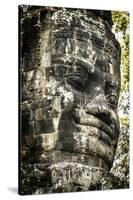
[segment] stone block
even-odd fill
[[[55,131],[54,122],[53,124],[53,119],[52,119],[48,118],[50,119],[36,120],[35,125],[35,133],[37,134],[50,133]]]
[[[20,127],[22,126],[22,132],[23,136],[29,135],[33,134],[34,130],[34,121],[31,121],[31,113],[29,112],[22,115],[22,121]]]

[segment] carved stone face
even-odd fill
[[[33,169],[41,171],[45,186],[52,187],[53,191],[60,187],[62,192],[63,184],[74,185],[74,189],[80,185],[83,186],[82,190],[87,190],[92,185],[96,185],[103,175],[104,171],[108,171],[112,167],[119,135],[119,120],[117,114],[117,109],[120,87],[120,46],[111,30],[111,26],[107,21],[91,11],[75,9],[58,9],[54,12],[50,11],[42,11],[39,18],[42,22],[36,26],[34,18],[32,23],[27,25],[28,21],[25,20],[23,55],[23,68],[22,111],[22,159],[25,164],[33,164]]]
[[[119,120],[117,114],[117,108],[120,86],[120,47],[114,36],[108,23],[90,12],[87,16],[81,13],[78,17],[74,12],[60,10],[56,12],[52,17],[46,17],[42,23],[41,32],[41,55],[40,67],[33,74],[33,81],[27,86],[25,98],[27,94],[33,101],[33,96],[42,103],[33,103],[33,109],[27,117],[31,125],[35,125],[31,135],[24,137],[26,142],[30,147],[33,140],[33,149],[36,144],[36,154],[39,161],[59,163],[65,162],[70,163],[78,163],[89,166],[102,168],[109,171],[112,165],[116,149],[119,133]],[[41,154],[39,145],[41,143]],[[31,75],[27,73],[27,77]],[[31,84],[33,88],[29,88]],[[30,119],[35,115],[34,119]]]
[[[48,94],[53,94],[52,99],[56,97],[56,101],[59,104],[55,106],[57,111],[56,126],[55,131],[57,139],[52,148],[63,156],[67,162],[76,162],[85,163],[91,166],[104,168],[105,169],[109,169],[112,165],[116,149],[119,132],[119,120],[117,114],[117,108],[120,86],[120,50],[119,45],[110,30],[110,27],[106,26],[102,20],[98,21],[100,27],[94,28],[96,25],[94,20],[92,18],[88,19],[93,22],[90,25],[86,24],[84,20],[80,20],[78,25],[75,25],[75,29],[68,29],[68,24],[61,20],[56,23],[53,28],[53,33],[51,42],[52,48],[52,53],[51,66],[46,70],[49,75],[49,80],[46,86],[48,90]],[[70,21],[70,28],[72,25],[73,21]],[[58,154],[55,159],[58,161]],[[52,86],[49,85],[53,82]]]
[[[89,156],[97,159],[105,161],[100,165],[99,163],[98,166],[100,167],[108,165],[110,169],[115,153],[119,131],[119,121],[116,110],[118,101],[119,89],[120,85],[119,84],[118,78],[121,75],[116,71],[111,74],[108,72],[103,71],[100,67],[92,62],[91,64],[85,59],[86,65],[82,59],[77,62],[74,66],[68,66],[67,71],[64,75],[64,79],[62,84],[69,92],[70,90],[73,95],[74,100],[68,105],[63,107],[59,123],[59,134],[60,150],[66,152],[75,153],[75,160],[79,162],[79,160],[85,160],[89,163],[91,159]],[[96,52],[95,59],[97,60],[99,59]],[[97,166],[96,161],[93,161],[94,166]],[[106,164],[102,164],[105,162]]]

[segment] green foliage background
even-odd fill
[[[114,34],[115,32],[116,37],[120,43],[121,47],[121,89],[120,94],[118,107],[118,111],[120,122],[120,128],[121,128],[119,140],[115,158],[114,162],[113,167],[111,171],[115,176],[119,177],[122,181],[126,182],[125,187],[128,187],[129,183],[129,14],[128,12],[114,11],[112,13],[112,18],[114,23],[113,28]]]

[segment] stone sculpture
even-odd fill
[[[22,134],[20,137],[20,145],[21,165],[22,170],[29,170],[28,176],[31,172],[29,183],[25,182],[20,186],[20,190],[24,190],[24,184],[29,187],[24,193],[38,193],[88,190],[95,189],[102,189],[98,185],[101,178],[105,172],[109,172],[113,163],[119,135],[119,121],[117,113],[117,109],[120,87],[120,46],[111,30],[112,23],[110,11],[103,11],[57,8],[31,7],[30,13],[32,17],[28,18],[26,14],[21,12],[20,20],[24,15],[20,29],[23,29],[21,39],[20,37],[22,51],[20,54],[20,82],[22,85],[22,92],[20,106],[20,119],[22,116]],[[24,173],[20,172],[20,180],[24,179]]]

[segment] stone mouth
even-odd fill
[[[81,152],[82,155],[82,152],[86,154],[87,153],[91,155],[96,155],[102,159],[106,162],[108,166],[111,166],[113,157],[112,146],[113,142],[112,144],[113,139],[112,138],[112,134],[113,130],[107,125],[99,120],[98,119],[94,121],[90,118],[86,118],[89,119],[87,122],[85,117],[84,121],[80,121],[80,120],[76,118],[77,119],[73,119],[73,124],[76,129],[76,133],[78,138],[78,132],[82,134],[81,139],[82,142],[82,137],[84,142],[84,136],[88,142],[89,140],[89,142],[84,144],[83,148],[81,146],[81,149],[83,149]],[[100,126],[99,124],[100,121]],[[87,145],[88,143],[88,147]]]
[[[112,140],[114,139],[114,135],[112,127],[107,124],[100,119],[99,119],[96,117],[92,115],[88,115],[84,117],[80,117],[75,115],[73,115],[73,120],[74,126],[82,130],[89,131],[89,127],[93,127],[98,130],[105,135],[105,134]]]
[[[109,135],[104,131],[103,131],[100,129],[96,127],[91,125],[91,126],[89,125],[87,126],[75,123],[75,121],[73,121],[74,127],[76,127],[76,129],[78,132],[82,132],[87,133],[88,131],[88,135],[93,137],[97,137],[98,139],[103,141],[104,143],[110,147],[111,147],[111,141],[112,141]]]

